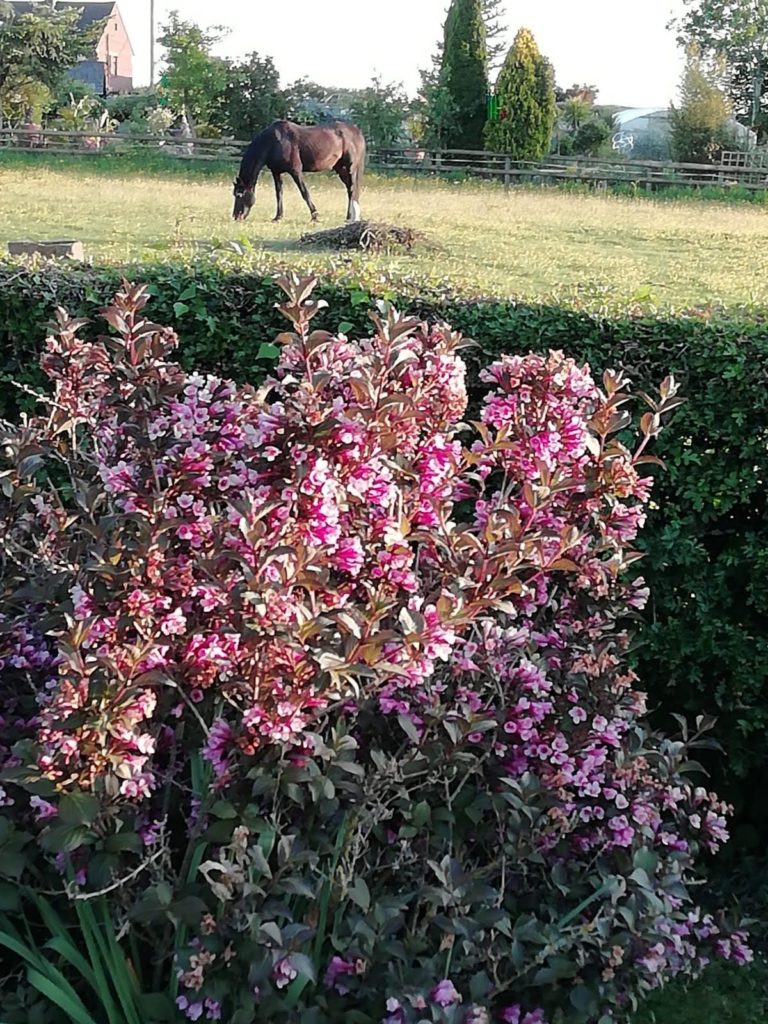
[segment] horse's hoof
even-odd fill
[[[317,212],[313,212],[315,213],[312,213],[311,218],[312,222],[317,222],[319,219],[319,215]]]
[[[282,221],[283,218],[281,216],[278,216],[274,217],[272,222],[274,223],[278,223]]]

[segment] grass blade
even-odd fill
[[[71,1019],[76,1024],[96,1024],[95,1020],[90,1016],[85,1007],[77,996],[72,997],[65,989],[57,985],[57,983],[30,967],[27,972],[29,983],[50,1001],[61,1008]]]
[[[99,938],[94,929],[95,923],[91,909],[84,901],[77,901],[75,905],[80,926],[97,982],[96,991],[97,996],[101,1002],[107,1017],[105,1024],[124,1024],[124,1019],[115,1005],[101,953],[101,945]]]
[[[107,963],[110,970],[110,975],[119,1001],[130,1024],[142,1024],[137,1008],[138,992],[135,979],[132,975],[127,961],[124,952],[115,938],[113,925],[106,902],[102,900],[99,905],[107,948]]]

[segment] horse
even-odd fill
[[[313,221],[317,220],[318,212],[313,202],[303,176],[304,172],[334,171],[345,185],[348,195],[347,221],[360,220],[360,184],[365,162],[366,146],[364,136],[358,127],[349,123],[338,121],[325,126],[302,126],[286,120],[279,120],[271,124],[256,136],[243,155],[238,176],[234,181],[234,203],[233,218],[237,221],[245,221],[254,204],[257,178],[265,166],[271,171],[274,179],[277,202],[276,222],[281,220],[283,215],[283,175],[288,174],[294,181],[309,209]]]

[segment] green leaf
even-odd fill
[[[84,845],[89,845],[96,838],[95,834],[84,826],[58,825],[50,828],[40,837],[40,846],[49,853],[66,853],[74,851]]]
[[[650,876],[654,875],[659,862],[659,857],[654,851],[648,848],[639,848],[634,855],[634,866],[642,869]]]
[[[140,853],[143,845],[140,836],[136,833],[125,830],[118,833],[113,834],[107,837],[104,844],[106,850],[113,853],[127,852]]]
[[[20,904],[19,890],[18,887],[5,883],[0,883],[0,912],[14,912],[18,911]]]
[[[235,823],[231,818],[227,820],[219,820],[213,823],[205,832],[205,838],[206,842],[217,844],[229,842],[234,831]]]
[[[275,946],[280,949],[283,945],[283,938],[282,933],[278,925],[273,921],[261,922],[260,930],[271,942]]]
[[[350,331],[354,329],[354,324],[348,321],[342,321],[338,326],[338,332],[345,335],[349,334]]]
[[[309,957],[301,953],[292,953],[288,958],[288,962],[297,972],[299,977],[311,983],[316,983],[316,974],[314,966]]]
[[[268,343],[262,343],[259,348],[257,354],[257,359],[265,359],[274,360],[278,358],[280,354],[280,348],[274,344]]]
[[[207,911],[207,907],[203,900],[194,896],[187,896],[171,904],[169,911],[172,915],[190,927],[196,927],[199,923],[202,917]]]
[[[357,876],[353,884],[349,889],[348,893],[350,897],[366,914],[370,908],[371,899],[369,889],[363,877]]]
[[[430,821],[431,817],[431,809],[429,804],[425,801],[421,801],[414,806],[412,814],[412,820],[414,825],[418,827],[422,827]]]
[[[52,980],[30,967],[27,972],[27,976],[29,983],[51,1002],[60,1007],[70,1018],[76,1024],[97,1024],[88,1013],[84,1005],[77,996],[71,994]]]
[[[585,985],[578,985],[571,990],[570,997],[570,1002],[576,1009],[585,1014],[593,1015],[597,1009],[597,1003],[596,994],[589,988]]]
[[[183,302],[188,299],[196,297],[197,291],[196,284],[192,283],[179,295],[178,300],[179,302]]]
[[[409,739],[415,744],[419,744],[419,736],[415,726],[410,717],[400,714],[397,721]]]
[[[77,791],[66,794],[59,803],[59,817],[62,823],[69,825],[91,825],[97,818],[101,810],[101,805],[97,798],[91,794],[83,791]]]
[[[172,1021],[176,1015],[174,1006],[166,994],[159,993],[144,994],[139,997],[139,1007],[145,1020],[160,1024],[160,1022]]]
[[[220,819],[233,819],[238,817],[238,813],[234,805],[227,801],[220,800],[215,802],[211,808],[211,814]]]
[[[180,317],[184,314],[189,311],[189,306],[184,303],[185,302],[177,301],[173,305],[174,313],[176,317]]]
[[[79,952],[65,935],[57,935],[46,943],[46,947],[54,951],[76,969],[81,976],[98,995],[98,987],[94,971],[83,955]]]

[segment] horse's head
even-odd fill
[[[255,201],[255,187],[247,187],[240,177],[234,179],[234,201],[233,218],[237,221],[244,221],[248,216]]]

